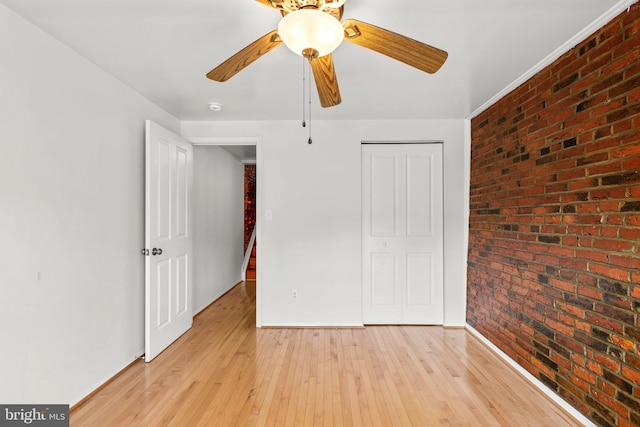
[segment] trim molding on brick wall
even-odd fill
[[[605,25],[623,11],[630,7],[639,0],[620,0],[604,14],[583,29],[530,69],[487,101],[481,106],[470,114],[466,119],[473,119],[525,82],[577,45]]]
[[[598,427],[596,425],[558,395],[549,389],[540,381],[486,338],[470,325],[466,324],[464,328],[496,355],[499,357],[532,385],[560,407],[577,421],[581,423],[586,427]]]

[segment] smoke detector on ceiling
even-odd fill
[[[220,103],[216,101],[212,102],[208,102],[210,103],[208,105],[210,110],[216,112],[222,111],[223,107],[224,106]]]

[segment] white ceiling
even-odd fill
[[[181,120],[255,120],[302,119],[302,59],[283,46],[267,54],[225,83],[214,82],[204,77],[208,71],[251,42],[277,27],[280,13],[253,0],[0,0],[4,4],[121,80]],[[333,54],[343,101],[339,106],[328,109],[319,106],[313,86],[313,119],[455,119],[464,118],[616,4],[616,0],[347,0],[344,18],[355,18],[405,35],[448,51],[449,59],[438,73],[430,75],[350,43],[343,43]],[[208,101],[220,101],[225,107],[221,113],[213,113],[207,107]]]
[[[231,145],[229,146],[222,146],[220,147],[227,151],[239,160],[248,163],[256,163],[256,145]]]

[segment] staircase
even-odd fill
[[[255,281],[256,279],[256,244],[254,240],[251,252],[251,253],[247,267],[246,272],[246,280],[251,281]]]
[[[241,269],[241,280],[245,281],[247,280],[256,281],[256,229],[254,228],[250,238],[248,247],[247,247]]]

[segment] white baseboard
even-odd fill
[[[568,403],[520,365],[470,325],[466,324],[465,329],[508,364],[535,387],[575,419],[586,427],[598,427],[592,422],[576,409]]]
[[[286,323],[281,324],[262,324],[260,328],[267,329],[361,329],[365,327],[363,324],[320,324],[304,323],[302,324],[298,323],[292,324]]]

